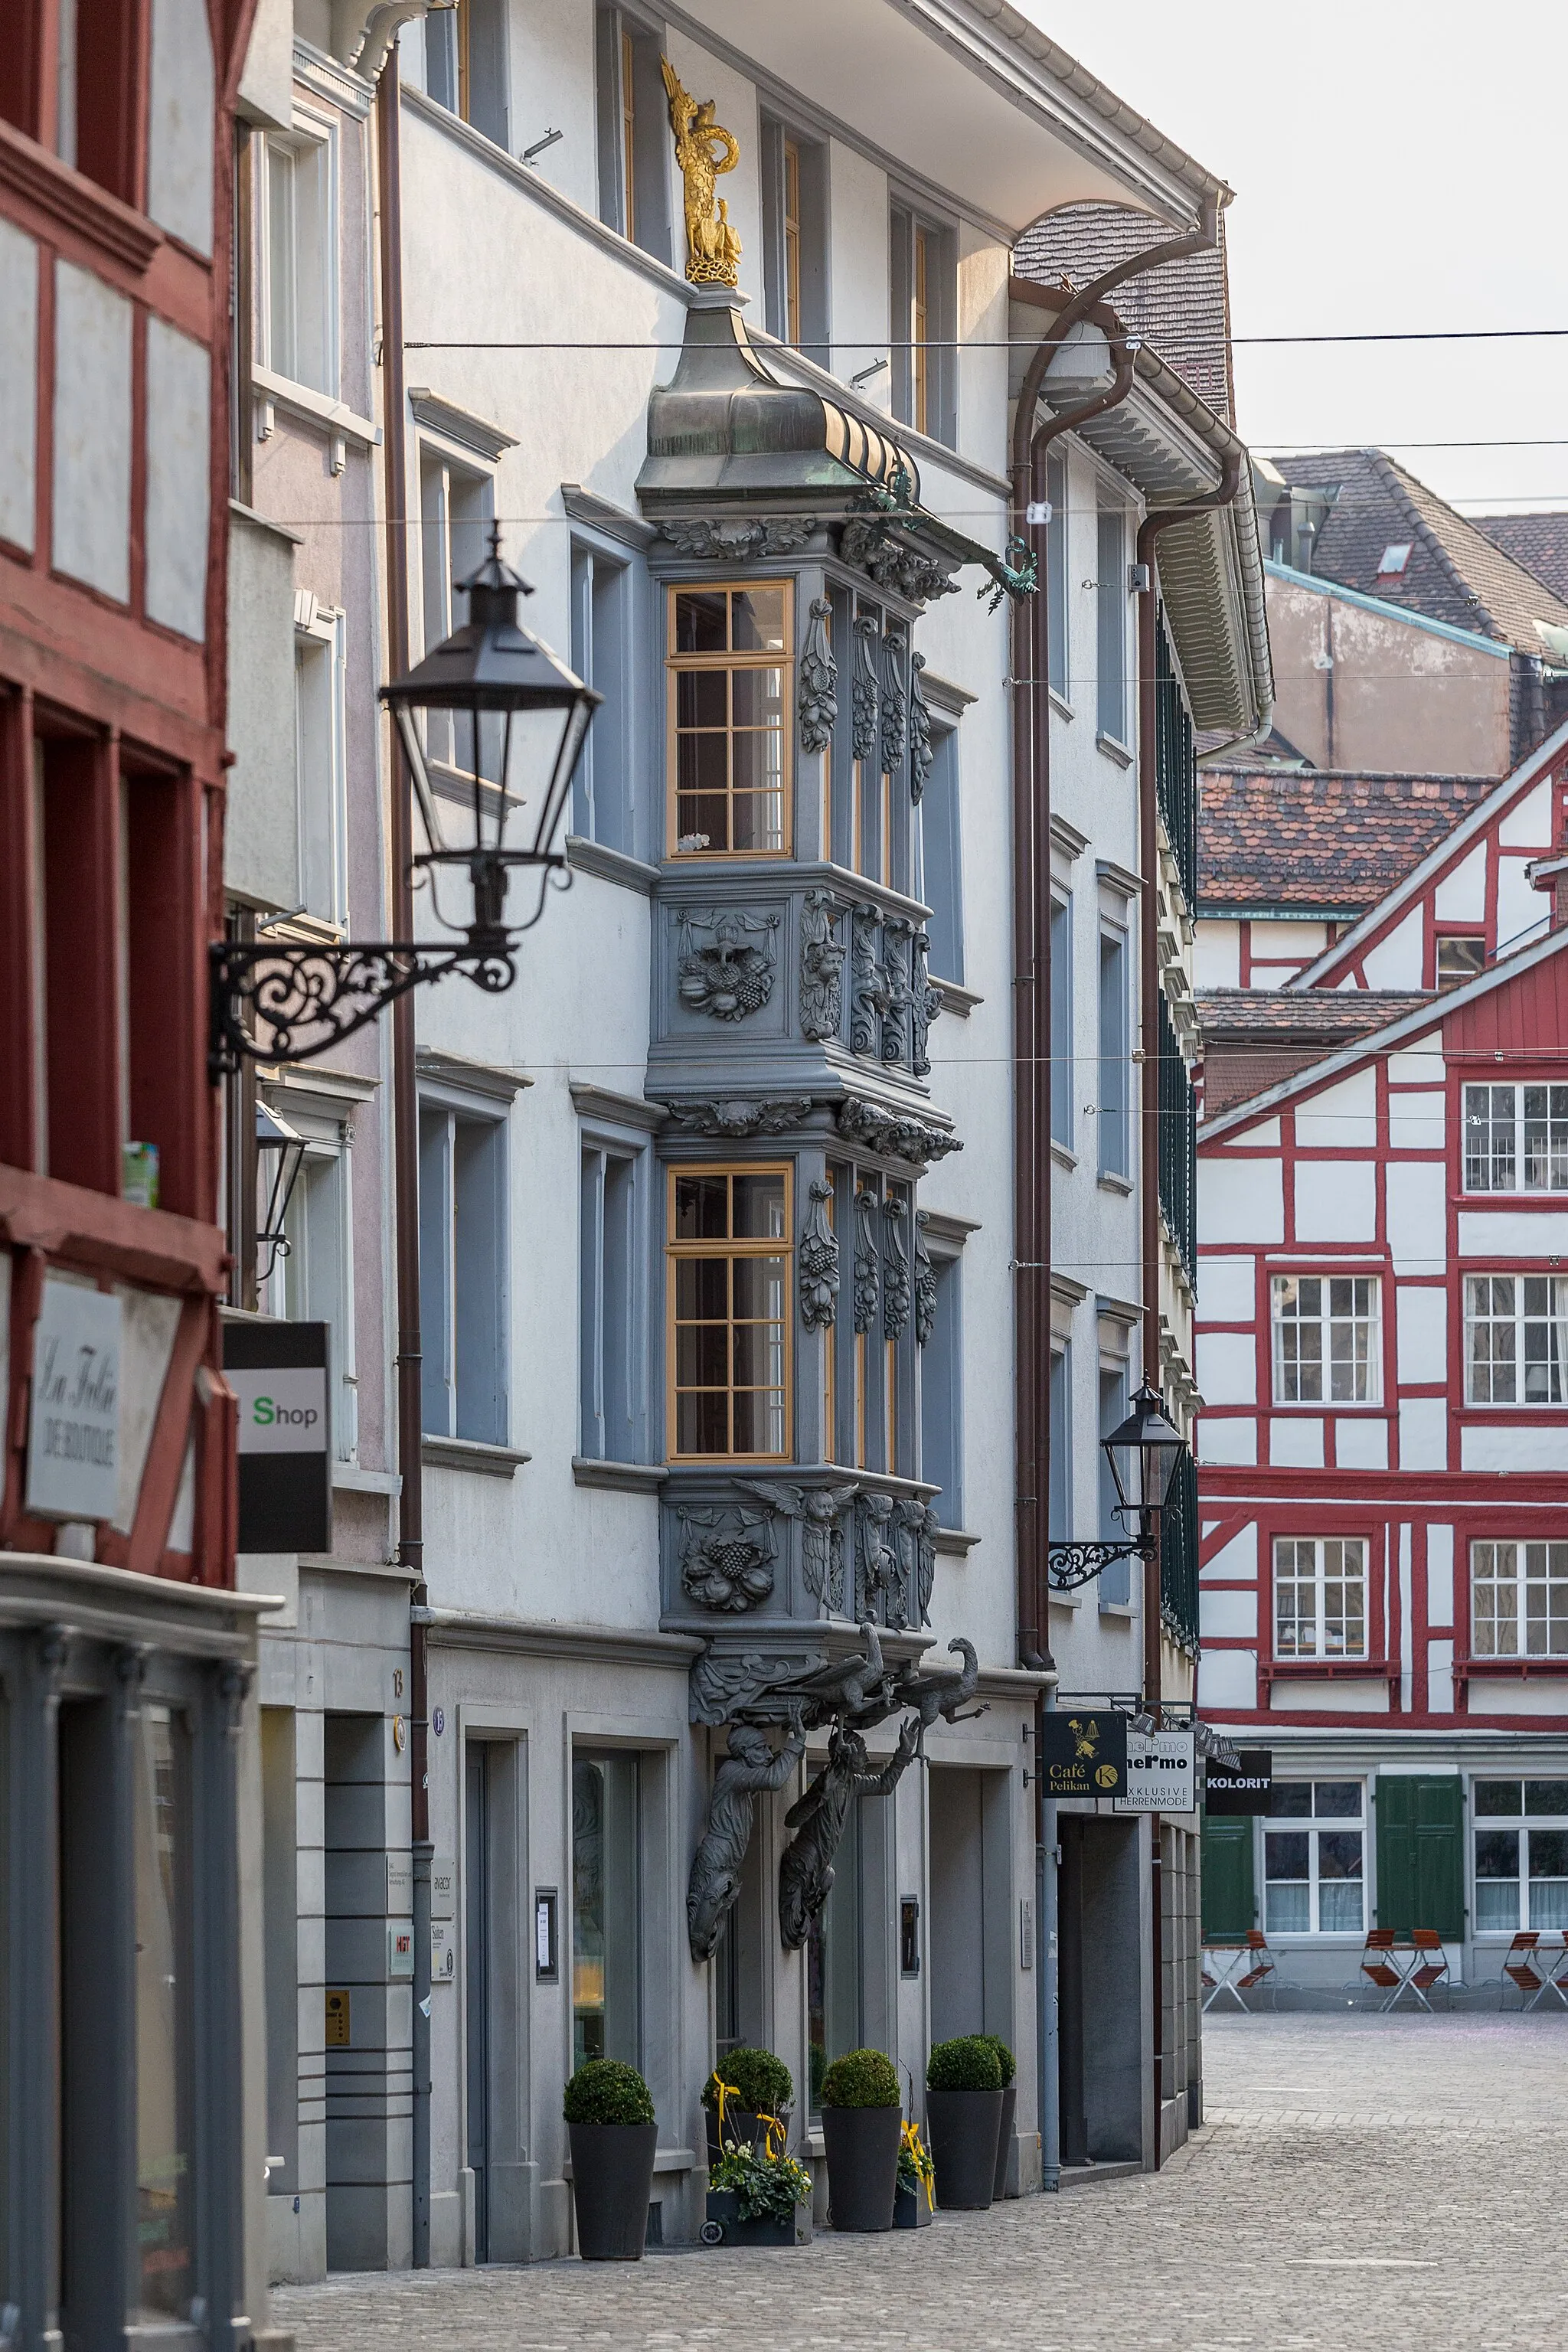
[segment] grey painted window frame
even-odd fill
[[[760,114],[760,171],[763,246],[764,322],[769,334],[805,352],[825,365],[829,362],[828,270],[829,171],[827,143],[763,105]],[[787,330],[787,262],[784,231],[784,148],[786,141],[795,144],[799,159],[799,337],[792,340]]]
[[[934,213],[929,205],[895,185],[889,189],[889,233],[890,351],[894,418],[916,431],[914,353],[910,348],[914,306],[914,240],[917,228],[935,239],[939,268],[937,289],[927,286],[928,415],[923,428],[927,437],[949,446],[957,445],[957,223]]]
[[[584,1117],[579,1121],[578,1297],[578,1453],[584,1461],[654,1464],[655,1400],[662,1391],[654,1367],[654,1334],[651,1321],[654,1195],[657,1172],[649,1131],[597,1117]],[[625,1290],[618,1301],[610,1299],[603,1256],[592,1266],[587,1255],[591,1239],[603,1252],[603,1225],[590,1237],[585,1212],[589,1159],[596,1160],[601,1185],[611,1161],[625,1171],[626,1231]],[[605,1367],[612,1344],[624,1373],[624,1408],[615,1416],[605,1409]],[[625,1451],[616,1451],[609,1443],[612,1420],[624,1430]],[[604,1312],[606,1304],[620,1310],[608,1328]]]
[[[1100,1176],[1131,1184],[1132,1177],[1131,1133],[1131,952],[1127,930],[1101,914],[1099,937],[1098,1005],[1099,1039],[1098,1157]]]
[[[958,725],[931,712],[931,764],[918,814],[919,868],[915,893],[932,911],[926,927],[931,941],[929,966],[931,975],[963,986],[965,973],[963,907],[963,802]]]
[[[1072,1152],[1076,1129],[1074,1112],[1074,1013],[1073,960],[1075,939],[1072,891],[1057,887],[1052,892],[1050,938],[1050,1009],[1049,1132],[1052,1143]]]
[[[633,9],[599,2],[595,13],[595,89],[598,178],[598,212],[601,221],[658,261],[672,265],[670,179],[672,152],[659,59],[666,43],[663,24]],[[622,128],[622,33],[630,37],[633,51],[634,108],[632,214],[628,232]]]
[[[422,1433],[426,1437],[508,1446],[510,1426],[510,1105],[454,1081],[422,1073],[419,1079],[420,1251],[423,1340]],[[483,1426],[464,1426],[462,1362],[466,1350],[460,1320],[467,1313],[470,1345],[482,1303],[491,1325],[489,1343],[493,1352],[493,1387],[488,1411],[478,1416]],[[482,1149],[495,1162],[488,1172],[489,1199],[460,1201],[456,1177],[458,1129],[479,1129]],[[438,1207],[426,1192],[426,1121],[444,1118],[443,1151],[445,1185]],[[477,1263],[476,1246],[458,1231],[459,1219],[478,1218],[489,1228],[489,1279]],[[447,1272],[458,1276],[467,1260],[469,1279],[433,1280],[432,1242],[437,1213]],[[448,1408],[443,1424],[432,1425],[433,1375],[440,1381]]]
[[[936,1283],[935,1315],[931,1337],[920,1353],[921,1397],[921,1479],[931,1482],[942,1465],[931,1441],[931,1422],[939,1412],[945,1425],[941,1433],[952,1464],[951,1474],[931,1501],[944,1531],[963,1530],[965,1416],[964,1412],[963,1243],[933,1233],[928,1225],[924,1234]]]
[[[1112,501],[1102,488],[1096,505],[1096,700],[1098,734],[1124,750],[1129,744],[1128,694],[1128,602],[1125,508]]]
[[[573,786],[571,831],[579,837],[632,856],[647,856],[649,829],[645,730],[633,728],[639,638],[637,617],[647,595],[646,570],[633,552],[593,532],[574,527],[571,536],[571,604],[570,662],[579,676],[605,698],[589,728]]]

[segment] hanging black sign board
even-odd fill
[[[331,1454],[328,1397],[329,1328],[325,1323],[247,1320],[224,1323],[224,1372],[238,1401],[238,1552],[325,1553],[331,1546]]]
[[[1078,1706],[1045,1711],[1040,1718],[1043,1727],[1039,1763],[1047,1800],[1112,1799],[1126,1793],[1127,1717],[1113,1709]]]
[[[1272,1751],[1258,1749],[1240,1749],[1237,1758],[1238,1769],[1234,1770],[1212,1755],[1206,1759],[1205,1811],[1211,1816],[1261,1816],[1268,1813],[1272,1781]]]

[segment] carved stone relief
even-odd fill
[[[907,918],[890,917],[883,921],[881,970],[882,995],[881,1060],[890,1066],[902,1066],[910,1056],[910,1022],[915,995],[910,978],[914,927]]]
[[[809,1116],[814,1106],[809,1097],[763,1099],[723,1098],[670,1107],[669,1116],[673,1124],[692,1134],[732,1138],[784,1133],[800,1126]]]
[[[814,888],[804,895],[801,916],[800,1026],[805,1038],[818,1043],[838,1035],[842,1014],[842,971],[847,950],[837,936],[837,919],[840,910],[830,891]]]
[[[736,561],[794,553],[805,544],[819,527],[816,518],[789,516],[740,520],[713,520],[707,518],[666,518],[657,525],[659,534],[682,554],[694,560],[720,559]]]
[[[901,1159],[919,1168],[963,1148],[961,1140],[952,1135],[858,1097],[849,1096],[837,1105],[835,1116],[839,1135],[868,1150]]]
[[[758,917],[737,908],[721,908],[703,915],[683,912],[679,919],[679,994],[687,1008],[726,1022],[739,1021],[766,1006],[772,994],[776,961],[774,938],[781,917],[775,911]]]
[[[945,1003],[942,990],[931,983],[928,976],[929,936],[922,930],[913,932],[910,947],[911,992],[910,1013],[910,1058],[913,1073],[920,1077],[930,1074],[931,1066],[928,1050],[930,1023],[939,1016]]]
[[[800,661],[798,677],[800,740],[803,751],[815,755],[829,747],[837,713],[837,669],[828,633],[833,606],[827,598],[816,598],[810,604],[808,625]]]
[[[856,1223],[854,1252],[854,1328],[858,1333],[868,1332],[875,1322],[879,1298],[879,1262],[875,1228],[878,1202],[875,1192],[864,1188],[855,1194]]]
[[[927,603],[942,594],[957,593],[957,583],[947,576],[937,562],[921,552],[900,535],[899,526],[881,520],[856,516],[844,522],[839,551],[844,562],[865,572],[878,585],[915,603]]]
[[[835,1320],[837,1301],[840,1283],[838,1242],[826,1214],[826,1204],[833,1200],[833,1185],[815,1179],[808,1187],[809,1206],[800,1239],[798,1266],[801,1319],[807,1328],[830,1328]]]
[[[910,1622],[921,1627],[930,1623],[930,1604],[934,1586],[936,1554],[934,1537],[941,1524],[935,1511],[929,1504],[917,1497],[901,1500],[897,1507],[904,1570],[904,1587]]]
[[[822,1672],[827,1661],[820,1652],[788,1655],[762,1651],[720,1652],[710,1647],[693,1663],[689,1681],[689,1713],[691,1721],[714,1727],[729,1720],[746,1717],[777,1723],[787,1721],[802,1702],[792,1696],[793,1686]]]
[[[834,1615],[842,1615],[846,1600],[844,1514],[859,1491],[854,1483],[826,1488],[803,1487],[790,1483],[745,1480],[741,1483],[768,1507],[800,1523],[802,1575],[808,1591]]]
[[[929,1344],[934,1333],[937,1299],[936,1275],[925,1239],[925,1229],[928,1220],[926,1212],[917,1210],[914,1220],[914,1315],[917,1344],[923,1348]]]
[[[855,1053],[873,1056],[879,1052],[879,1025],[887,1003],[883,967],[878,952],[879,909],[873,904],[861,902],[851,910],[851,1047]]]
[[[905,679],[906,639],[900,633],[890,629],[883,636],[880,719],[881,767],[895,777],[899,773],[905,749],[908,699]]]
[[[680,1562],[681,1588],[689,1601],[702,1607],[730,1612],[743,1612],[765,1601],[773,1591],[775,1551],[771,1508],[756,1513],[738,1508],[700,1510],[683,1507],[675,1513],[682,1530]]]
[[[907,1204],[897,1193],[890,1192],[883,1202],[883,1238],[882,1255],[884,1333],[889,1339],[899,1340],[908,1325],[911,1303],[911,1285],[905,1234]]]
[[[933,762],[931,714],[922,691],[921,675],[926,666],[925,656],[914,651],[910,657],[910,784],[911,803],[918,806],[921,801]]]
[[[869,761],[876,751],[878,732],[878,685],[874,649],[880,631],[875,615],[863,614],[857,618],[853,626],[856,640],[851,698],[852,732],[852,754],[856,761]]]
[[[855,1612],[858,1620],[868,1619],[902,1631],[909,1624],[900,1560],[893,1525],[894,1499],[873,1490],[860,1496],[856,1517],[855,1568],[856,1571]]]

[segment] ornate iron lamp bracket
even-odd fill
[[[1121,1560],[1135,1558],[1147,1559],[1156,1556],[1158,1543],[1152,1536],[1122,1541],[1057,1541],[1047,1545],[1047,1572],[1051,1588],[1059,1591],[1074,1590],[1089,1581],[1103,1570]]]
[[[272,1062],[310,1060],[326,1052],[371,1022],[395,999],[416,986],[460,971],[488,994],[510,990],[516,978],[513,934],[476,929],[449,947],[402,943],[342,944],[224,940],[209,945],[211,1013],[208,1070],[213,1080],[237,1072],[243,1056]],[[247,1009],[258,1019],[260,1033],[246,1024]]]

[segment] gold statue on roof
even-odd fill
[[[736,286],[741,247],[739,236],[729,221],[725,199],[716,196],[716,177],[735,168],[741,152],[735,137],[714,121],[715,100],[697,101],[689,98],[667,58],[661,60],[678,163],[682,174],[688,251],[687,279],[700,285]]]

